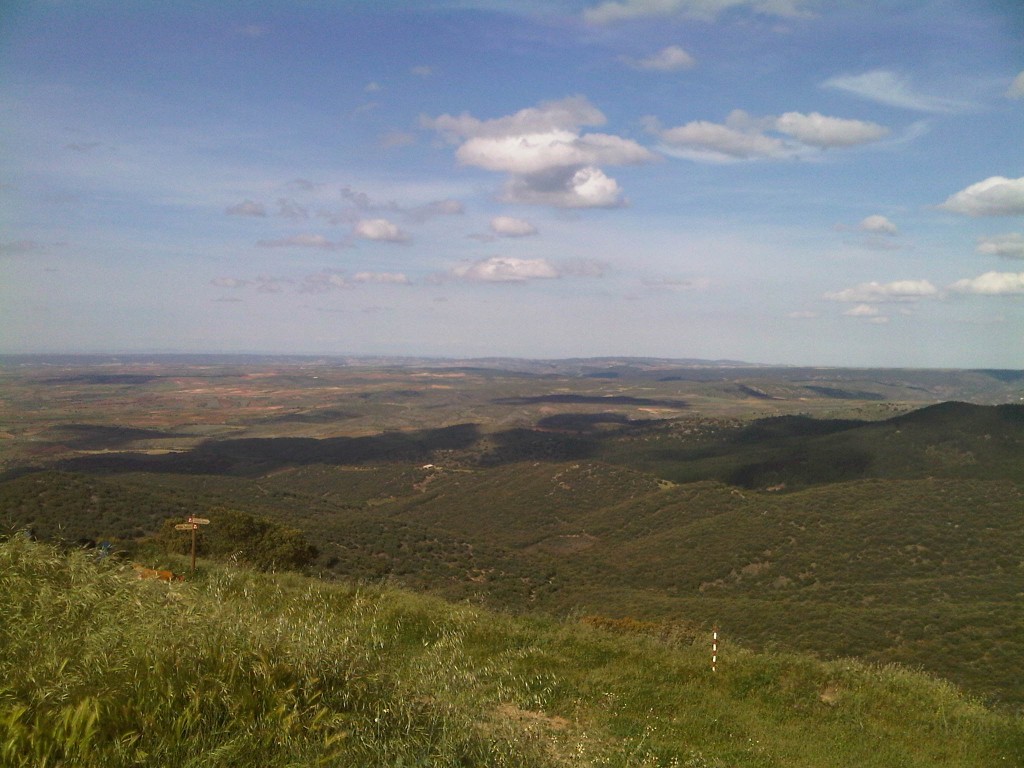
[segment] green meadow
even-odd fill
[[[947,682],[901,667],[845,659],[830,661],[784,652],[755,653],[723,640],[717,672],[710,669],[710,634],[692,627],[638,622],[518,616],[440,600],[384,584],[332,583],[288,573],[270,574],[203,561],[194,579],[170,583],[137,579],[126,562],[81,551],[66,553],[18,534],[0,543],[0,760],[4,766],[176,766],[668,766],[732,768],[1006,766],[1024,762],[1024,724],[1019,717],[989,709]]]

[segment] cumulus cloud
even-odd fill
[[[1001,235],[983,237],[978,240],[977,252],[987,255],[993,255],[1007,258],[1024,259],[1024,236],[1020,233],[1009,233]]]
[[[695,121],[676,127],[664,129],[652,122],[648,123],[649,128],[670,148],[683,150],[690,159],[719,160],[729,160],[784,157],[787,153],[787,146],[781,139],[765,135],[760,128],[750,125],[744,112],[734,111],[724,125],[705,121]]]
[[[1016,273],[997,272],[991,271],[974,278],[959,280],[950,286],[951,291],[962,293],[985,295],[1007,295],[1024,294],[1024,272]]]
[[[246,199],[242,202],[224,209],[226,214],[237,216],[266,217],[267,213],[265,205],[259,202]]]
[[[410,238],[397,226],[388,220],[383,218],[364,219],[357,222],[354,228],[354,234],[358,237],[370,240],[392,242],[405,242]]]
[[[613,208],[624,204],[623,191],[614,178],[609,177],[599,168],[590,166],[578,169],[554,169],[548,172],[510,178],[503,189],[503,199],[508,202],[549,206],[561,208]]]
[[[621,61],[631,67],[636,69],[663,72],[669,72],[692,68],[696,63],[695,59],[681,47],[673,45],[664,48],[651,56],[640,59],[635,59],[631,57],[621,57]]]
[[[652,17],[682,16],[711,20],[721,12],[734,8],[747,8],[754,12],[766,15],[789,17],[804,15],[803,7],[806,3],[802,0],[620,0],[605,2],[585,10],[583,16],[588,23],[601,25]]]
[[[888,129],[875,123],[825,116],[816,112],[806,115],[796,112],[788,112],[779,117],[775,122],[775,129],[794,138],[802,144],[825,149],[835,147],[848,147],[875,141],[888,134]]]
[[[948,211],[973,216],[1004,215],[1024,215],[1024,177],[1016,179],[994,176],[972,185],[951,196],[939,207]]]
[[[894,235],[898,234],[898,228],[894,223],[884,216],[880,215],[871,215],[862,220],[858,226],[858,229],[865,232],[884,235]]]
[[[866,100],[915,111],[934,113],[949,113],[965,111],[973,108],[973,105],[965,101],[923,94],[916,91],[908,79],[888,70],[874,70],[862,74],[836,76],[822,83],[822,87],[842,91]]]
[[[464,280],[475,282],[523,282],[536,279],[551,279],[560,277],[558,270],[546,259],[522,259],[510,257],[494,257],[458,267],[452,271],[455,276]]]
[[[537,234],[536,226],[525,220],[507,216],[497,216],[492,219],[490,223],[490,228],[492,232],[501,237],[523,237]]]
[[[455,155],[461,164],[508,174],[509,178],[504,188],[504,197],[507,201],[569,208],[612,207],[622,203],[622,193],[616,181],[604,173],[600,166],[640,164],[654,161],[657,156],[632,140],[604,133],[582,133],[583,126],[603,125],[605,116],[583,97],[578,96],[541,104],[504,117],[483,121],[466,114],[421,119],[422,126],[435,130],[452,143],[459,145]]]
[[[873,282],[863,283],[853,287],[834,292],[824,293],[824,298],[835,301],[868,304],[887,302],[913,301],[924,298],[931,298],[939,296],[938,290],[929,280],[905,280],[886,283]]]
[[[607,164],[618,165],[643,163],[654,159],[650,151],[631,140],[611,135],[596,133],[579,136],[574,130],[552,129],[542,132],[501,136],[482,136],[470,138],[458,148],[456,155],[461,163],[493,171],[502,171],[519,175],[542,173],[557,168],[578,168],[582,166]]]
[[[328,250],[332,250],[341,247],[341,244],[332,241],[321,235],[315,234],[299,234],[287,238],[271,240],[261,240],[257,242],[257,246],[274,248],[283,247],[318,248]]]
[[[870,122],[825,116],[815,112],[808,114],[789,112],[781,116],[756,118],[741,110],[733,110],[723,124],[700,120],[665,129],[655,118],[646,118],[647,129],[661,139],[670,153],[697,160],[716,161],[767,159],[779,159],[799,156],[823,149],[850,147],[878,140],[889,132],[887,128]]]
[[[1011,83],[1006,92],[1006,97],[1012,99],[1020,99],[1024,98],[1024,71],[1021,71],[1014,79]]]

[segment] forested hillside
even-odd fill
[[[165,566],[191,542],[173,527],[193,514],[212,521],[198,535],[199,554],[271,569],[295,568],[333,578],[392,582],[457,600],[515,612],[721,627],[728,637],[751,648],[780,648],[921,667],[1004,707],[1024,706],[1024,615],[1019,609],[1024,559],[1024,405],[945,402],[919,407],[866,397],[895,381],[893,374],[807,379],[758,370],[756,379],[716,380],[713,373],[604,368],[569,377],[488,370],[289,371],[287,377],[222,369],[203,378],[175,377],[193,387],[177,395],[164,375],[142,380],[78,375],[47,385],[55,393],[93,393],[82,403],[91,420],[34,428],[64,411],[39,410],[12,422],[14,446],[26,459],[0,481],[0,525],[72,547],[105,542],[152,567]],[[957,380],[1012,388],[1020,379],[975,373]],[[941,377],[930,373],[903,391],[940,390]],[[219,394],[216,402],[194,399],[202,381]],[[210,410],[228,421],[213,425]]]

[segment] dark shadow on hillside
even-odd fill
[[[207,442],[189,451],[155,456],[126,453],[81,457],[60,462],[57,468],[68,471],[93,472],[146,472],[188,474],[214,474],[244,476],[257,476],[282,467],[313,464],[347,465],[374,462],[413,462],[426,460],[436,450],[458,450],[472,447],[480,437],[476,424],[464,424],[443,428],[410,432],[390,432],[368,437],[342,437],[322,439],[304,438],[255,438]]]
[[[857,390],[848,390],[831,387],[806,385],[804,388],[820,396],[833,399],[865,400],[866,401],[880,401],[886,398],[879,393]]]
[[[819,437],[858,428],[870,423],[860,420],[818,419],[806,416],[780,416],[756,420],[733,435],[730,442],[741,445],[763,443],[783,439]]]
[[[312,424],[323,424],[358,418],[359,414],[349,412],[335,408],[324,408],[314,410],[277,415],[262,420],[263,424],[293,423]]]
[[[157,430],[118,426],[83,424],[70,424],[47,430],[47,437],[58,440],[68,447],[83,450],[99,450],[119,448],[135,441],[169,439],[189,436],[184,434],[164,432]]]
[[[751,489],[784,487],[795,488],[856,480],[867,477],[873,461],[872,453],[854,447],[840,446],[824,449],[815,445],[802,445],[770,460],[742,465],[727,475],[725,479],[729,484]]]
[[[611,430],[620,431],[614,428],[640,428],[662,422],[662,420],[637,420],[631,419],[625,414],[609,412],[599,413],[571,413],[557,414],[539,419],[536,425],[539,429],[583,433],[592,433]]]
[[[681,409],[690,408],[689,403],[683,400],[642,398],[620,395],[597,396],[593,395],[565,394],[554,393],[545,395],[502,398],[494,399],[492,403],[503,405],[526,405],[552,403],[565,404],[627,405],[665,407]]]
[[[891,419],[890,423],[905,426],[911,425],[920,427],[945,428],[954,425],[960,429],[1024,423],[1024,405],[1011,404],[992,406],[982,406],[963,402],[951,401],[928,406]]]
[[[539,431],[525,428],[508,430],[491,436],[492,447],[479,457],[479,464],[483,466],[492,466],[523,461],[563,461],[587,459],[597,455],[600,445],[599,438]]]
[[[99,385],[140,385],[169,378],[163,375],[139,374],[93,374],[78,374],[42,379],[40,383],[57,385],[76,384]]]

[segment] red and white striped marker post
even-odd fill
[[[712,641],[712,663],[711,667],[713,672],[717,672],[718,650],[718,629],[717,626],[713,628]]]

